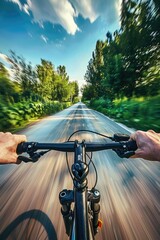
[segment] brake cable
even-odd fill
[[[94,131],[88,130],[78,130],[74,132],[73,132],[69,137],[67,141],[69,142],[72,136],[79,132],[88,132],[93,133],[102,137],[107,138],[113,140],[113,137],[102,134]],[[85,160],[87,155],[87,157],[88,157],[90,161],[89,160],[88,166],[89,166],[91,162],[92,164],[92,165],[95,171],[96,176],[95,183],[93,188],[95,188],[97,184],[98,179],[98,175],[96,167],[92,159],[92,151],[91,153],[91,158],[86,152],[85,155]],[[68,170],[70,175],[73,181],[73,179],[74,179],[70,169],[68,158],[68,154],[66,151],[66,161]]]
[[[73,132],[70,136],[67,141],[69,141],[71,137],[75,134],[79,132],[90,132],[101,136],[109,139],[113,140],[113,137],[99,133],[94,131],[88,130],[78,130],[74,132]]]

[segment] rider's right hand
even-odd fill
[[[150,130],[146,132],[142,131],[136,131],[135,133],[131,134],[130,138],[131,140],[135,140],[137,144],[138,148],[135,152],[135,156],[134,154],[131,158],[143,158],[147,160],[156,161],[160,161],[160,133],[157,133],[152,130]]]

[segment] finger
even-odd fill
[[[27,141],[27,139],[25,135],[17,135],[15,134],[14,136],[17,143],[17,144],[23,142]]]
[[[135,133],[132,133],[130,136],[131,141],[132,140],[136,140],[135,137]]]
[[[153,133],[156,134],[154,130],[148,130],[147,132]]]
[[[9,136],[13,135],[9,132],[5,132],[4,134]]]
[[[137,158],[135,154],[129,157],[130,158]]]

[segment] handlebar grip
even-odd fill
[[[137,150],[138,147],[137,146],[136,141],[132,140],[131,140],[127,142],[127,147],[128,151],[133,151]]]
[[[136,141],[132,140],[128,141],[124,141],[120,142],[123,148],[122,149],[118,149],[118,148],[114,150],[117,154],[119,157],[123,158],[125,158],[123,157],[128,158],[134,155],[135,153],[135,149],[136,151],[138,147],[137,146]]]
[[[45,153],[43,152],[37,153],[33,151],[32,153],[32,147],[34,147],[36,143],[34,142],[20,142],[22,143],[18,144],[16,151],[19,156],[18,157],[19,160],[27,163],[28,162],[34,162],[38,161],[38,159]],[[30,157],[28,157],[21,155],[20,154],[24,153],[27,152]]]
[[[18,155],[23,153],[24,151],[25,153],[28,147],[28,142],[20,142],[22,143],[18,144],[16,151]]]

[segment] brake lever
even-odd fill
[[[124,158],[128,158],[134,155],[135,153],[136,148],[137,150],[137,146],[136,141],[130,140],[132,141],[123,142],[119,142],[122,144],[122,148],[120,149],[114,149],[114,150],[117,154],[119,157]]]
[[[33,162],[32,158],[27,157],[23,156],[18,156],[18,158],[17,159],[26,163],[31,162]]]
[[[31,157],[21,156],[23,155],[19,156],[18,155],[18,160],[28,163],[26,162],[33,162],[34,163],[38,161],[41,156],[42,156],[50,150],[46,150],[48,151],[35,152],[29,153],[29,156]]]
[[[130,138],[130,136],[126,134],[117,133],[113,135],[112,140],[116,142],[124,141],[128,141]]]
[[[115,151],[120,158],[128,158],[134,155],[135,153],[135,151],[129,151],[125,152],[122,150],[116,149],[112,150]]]

